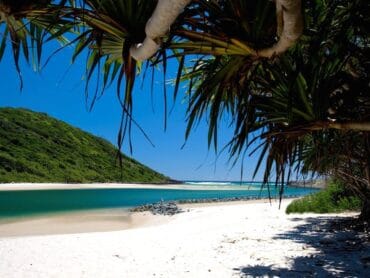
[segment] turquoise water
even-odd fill
[[[211,199],[244,198],[264,198],[268,197],[268,193],[267,189],[261,190],[260,184],[220,183],[203,183],[186,182],[186,189],[120,189],[116,188],[74,189],[30,190],[0,191],[0,217],[9,217],[45,213],[79,210],[111,208],[127,208],[160,201],[169,201]],[[315,191],[314,189],[306,188],[292,188],[286,187],[284,197],[301,196],[306,195]],[[277,193],[272,187],[271,192],[272,197],[276,197]]]

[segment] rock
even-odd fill
[[[166,202],[160,201],[162,202],[151,204],[145,205],[134,208],[129,211],[134,212],[140,212],[149,211],[155,215],[159,214],[160,215],[172,215],[183,212],[183,210],[178,207],[175,202]]]

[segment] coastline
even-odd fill
[[[134,216],[146,216],[155,222],[149,223],[144,221],[137,226],[126,230],[33,236],[4,237],[0,239],[0,277],[6,277],[139,277],[263,277],[336,276],[365,277],[370,273],[362,259],[370,252],[370,245],[358,246],[360,235],[345,231],[332,232],[329,225],[330,221],[356,216],[356,213],[348,213],[324,215],[304,214],[285,215],[285,209],[291,200],[283,200],[281,209],[278,209],[278,202],[269,203],[256,201],[219,203],[182,205],[187,211],[170,217],[140,213]],[[358,242],[347,250],[348,241]]]
[[[172,183],[168,184],[166,183],[162,184],[150,183],[85,183],[87,184],[79,183],[32,183],[4,183],[0,185],[0,191],[15,190],[31,190],[68,189],[108,189],[106,188],[129,189],[133,188],[142,189],[182,189],[185,184],[181,183]]]
[[[0,183],[0,191],[15,190],[37,190],[80,189],[151,189],[180,189],[203,190],[205,189],[210,190],[229,189],[227,190],[240,189],[246,189],[252,187],[254,183],[242,185],[234,184],[231,188],[228,182],[215,182],[215,185],[211,182],[203,183],[197,183],[196,187],[192,184],[188,184],[187,182],[174,181],[169,183],[53,183],[49,182],[41,183]],[[322,189],[322,187],[318,187],[307,185],[309,184],[303,185],[292,183],[288,186],[295,188],[305,188]]]
[[[149,202],[142,205],[123,207],[108,206],[104,207],[92,207],[84,209],[75,209],[59,210],[54,208],[49,211],[45,211],[29,213],[29,210],[23,210],[26,213],[13,216],[6,216],[0,217],[0,237],[9,236],[19,236],[78,233],[97,232],[105,232],[130,229],[155,224],[166,222],[165,218],[153,217],[151,212],[147,210],[147,206],[154,203]],[[19,183],[17,184],[4,184],[0,185],[0,192],[19,191],[59,190],[98,189],[166,189],[181,190],[185,189],[194,190],[203,190],[203,186],[179,185],[133,184],[54,184],[46,183],[42,184],[28,183]],[[258,198],[255,196],[241,196],[237,197],[229,197],[194,199],[178,199],[174,201],[184,212],[193,208],[234,205],[269,203],[278,203],[277,198]],[[212,189],[209,185],[206,190],[218,190],[221,188],[216,186]],[[290,200],[298,197],[296,196],[284,197],[284,200]],[[64,195],[64,198],[70,198],[72,195]],[[36,206],[42,208],[38,200]],[[54,200],[51,196],[48,200]],[[165,203],[171,202],[168,199]],[[28,199],[23,199],[27,203]],[[33,208],[28,205],[30,210]],[[33,199],[37,200],[34,195]]]
[[[0,238],[38,236],[50,235],[75,234],[121,231],[165,224],[177,217],[177,214],[171,216],[155,215],[147,210],[139,210],[135,211],[136,208],[107,208],[103,209],[96,209],[77,211],[72,211],[43,214],[38,214],[29,216],[0,219]],[[245,199],[243,200],[222,200],[212,201],[208,200],[184,201],[177,203],[179,208],[186,214],[193,209],[200,209],[210,207],[220,207],[234,205],[259,204],[270,205],[270,199]],[[293,200],[295,198],[287,198],[285,201]],[[273,199],[271,204],[278,204]]]

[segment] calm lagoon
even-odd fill
[[[8,190],[0,191],[0,218],[4,218],[40,214],[46,214],[71,211],[78,211],[96,209],[129,208],[145,204],[162,201],[169,201],[213,199],[252,198],[250,199],[264,198],[268,198],[269,193],[267,188],[261,188],[261,183],[219,182],[186,182],[184,188],[167,189],[159,188],[108,188],[60,189],[17,190]],[[297,197],[306,195],[317,191],[316,189],[308,188],[300,188],[286,187],[284,197]],[[277,197],[278,193],[274,186],[270,186],[271,198]]]

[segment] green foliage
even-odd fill
[[[331,213],[347,211],[358,211],[361,209],[362,203],[360,199],[347,192],[344,184],[337,181],[332,181],[327,188],[321,191],[294,201],[286,208],[286,213],[303,213],[307,212],[320,213]]]
[[[334,174],[344,180],[344,175],[351,178],[347,184],[363,199],[370,198],[367,188],[369,188],[370,126],[370,95],[369,78],[370,67],[369,56],[370,46],[367,28],[370,23],[369,2],[361,0],[350,1],[340,0],[329,1],[303,1],[305,29],[302,36],[295,46],[282,54],[270,59],[245,55],[210,53],[196,59],[193,66],[186,68],[182,77],[189,82],[189,91],[188,126],[187,137],[200,120],[206,118],[209,124],[208,141],[217,147],[218,128],[220,120],[230,120],[230,127],[234,129],[233,135],[225,149],[236,160],[259,150],[260,156],[255,173],[262,167],[264,171],[264,181],[268,183],[274,175],[282,191],[284,182],[290,178],[294,172],[298,174],[311,173]],[[245,8],[240,8],[236,10],[224,9],[227,5],[249,1],[233,1],[220,1],[224,13],[222,19],[235,17],[234,28],[222,29],[219,17],[213,17],[211,11],[205,21],[208,27],[207,36],[221,34],[225,41],[236,38],[240,41],[261,41],[250,35],[248,27],[239,32],[240,37],[233,33],[243,21],[238,17]],[[262,20],[261,9],[253,9],[253,15]],[[257,26],[274,26],[269,20],[264,20]],[[258,29],[257,34],[263,34],[262,30]],[[269,38],[268,31],[263,38]],[[183,52],[189,51],[188,45]]]
[[[8,108],[0,108],[0,183],[15,182],[57,182],[78,183],[101,182],[151,182],[156,183],[169,182],[168,178],[127,157],[123,156],[123,169],[117,161],[117,149],[107,141],[101,138],[94,136],[60,121],[41,113],[36,113],[29,110]]]
[[[1,32],[0,37],[0,61],[2,60],[6,46],[10,44],[14,62],[20,81],[20,87],[22,90],[23,84],[19,58],[23,56],[24,60],[28,63],[32,63],[34,70],[40,70],[41,66],[41,58],[44,44],[51,40],[57,40],[62,45],[67,43],[68,41],[64,36],[65,33],[73,30],[74,22],[65,16],[63,9],[65,5],[73,6],[74,0],[66,0],[54,1],[50,0],[28,1],[20,1],[0,0],[0,28]]]
[[[173,26],[171,32],[175,35],[169,46],[173,49],[182,50],[182,54],[202,54],[218,56],[221,55],[237,55],[240,60],[251,55],[256,55],[255,49],[260,49],[271,46],[276,41],[276,25],[275,6],[273,2],[268,0],[254,1],[243,0],[225,1],[202,1],[195,1],[189,5],[182,15],[183,19]]]
[[[84,1],[72,9],[68,16],[77,22],[81,32],[75,39],[76,45],[72,60],[74,62],[76,58],[87,53],[88,56],[86,66],[86,85],[85,92],[86,96],[91,95],[90,107],[92,108],[96,100],[103,95],[105,88],[109,86],[112,82],[116,82],[117,86],[116,95],[123,111],[119,135],[118,145],[121,150],[121,148],[125,135],[131,132],[132,123],[138,126],[132,118],[133,94],[133,90],[136,76],[140,71],[142,64],[133,59],[130,54],[130,47],[137,43],[141,43],[145,38],[145,26],[147,22],[152,14],[157,3],[155,0],[120,0],[116,1],[106,0],[90,0]],[[93,76],[97,76],[97,82],[94,89],[90,93],[89,84]],[[144,134],[146,136],[145,132],[141,130]]]
[[[255,172],[264,167],[264,182],[269,182],[274,175],[282,193],[284,184],[294,172],[298,174],[315,173],[333,175],[347,181],[346,185],[364,200],[370,200],[369,182],[370,148],[370,54],[370,41],[368,32],[370,25],[370,2],[366,0],[314,0],[303,1],[302,12],[304,24],[303,34],[295,46],[283,53],[267,59],[259,51],[278,42],[281,21],[272,0],[202,0],[192,1],[179,16],[166,35],[155,40],[162,46],[151,60],[143,64],[134,60],[130,55],[129,48],[144,40],[146,22],[151,16],[158,1],[131,0],[41,1],[36,5],[28,1],[0,1],[0,27],[5,29],[0,42],[0,60],[9,37],[17,70],[20,52],[28,62],[28,46],[36,50],[35,57],[40,60],[41,46],[50,39],[62,40],[66,31],[75,48],[72,60],[87,52],[86,75],[87,85],[95,74],[99,77],[91,99],[91,106],[110,83],[117,83],[117,96],[123,112],[117,145],[122,146],[125,134],[130,134],[133,123],[142,131],[132,117],[134,82],[138,74],[162,64],[164,80],[168,61],[171,57],[179,59],[174,95],[175,100],[180,82],[188,82],[188,90],[185,101],[188,105],[186,138],[202,119],[206,118],[209,125],[208,134],[208,143],[217,149],[219,123],[226,118],[234,130],[228,144],[224,147],[235,160],[258,151],[260,155]],[[166,86],[164,81],[164,89],[165,117],[167,113]]]

